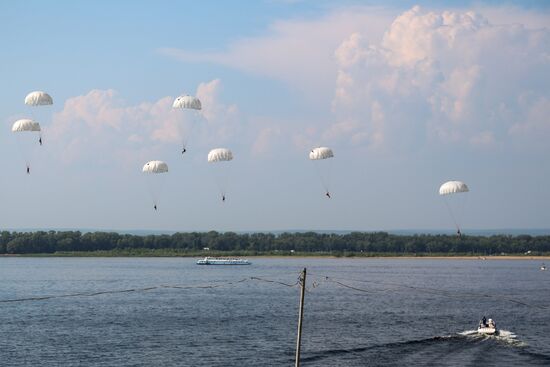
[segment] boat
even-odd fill
[[[498,330],[496,326],[496,323],[491,319],[485,320],[485,316],[480,322],[477,330],[478,334],[489,335],[498,335]]]
[[[249,265],[252,263],[246,259],[237,258],[221,257],[205,257],[204,259],[200,259],[195,263],[198,265]]]
[[[540,266],[540,270],[542,271],[546,271],[547,269],[546,265],[544,263]]]

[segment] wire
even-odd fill
[[[429,294],[437,295],[449,298],[461,299],[468,298],[485,298],[498,299],[525,306],[545,310],[550,308],[550,307],[543,305],[538,305],[525,302],[515,298],[503,296],[479,293],[465,293],[455,292],[432,288],[418,287],[393,283],[372,281],[364,280],[335,277],[333,278],[326,276],[324,281],[334,283],[342,287],[343,287],[365,293],[371,293],[383,291],[392,291],[388,289],[382,290],[369,290],[350,285],[342,282],[342,280],[375,284],[382,285],[388,285],[401,288],[411,289]]]
[[[33,301],[39,301],[62,298],[81,297],[89,297],[110,294],[138,292],[144,292],[159,289],[212,289],[224,287],[246,282],[249,281],[254,281],[270,283],[290,287],[294,287],[298,285],[299,281],[293,284],[286,283],[276,280],[257,277],[248,277],[235,281],[228,281],[220,283],[212,284],[186,285],[161,285],[139,288],[134,288],[118,290],[111,290],[88,292],[81,292],[68,294],[54,295],[39,296],[23,298],[9,299],[0,300],[0,303],[9,303]]]
[[[277,284],[282,285],[288,287],[294,287],[300,284],[300,279],[295,282],[296,283],[290,284],[278,281],[272,280],[267,279],[258,277],[250,277],[251,280],[254,280],[264,282]]]
[[[324,284],[329,283],[358,292],[370,294],[385,292],[397,292],[399,288],[404,289],[410,289],[428,294],[457,299],[472,298],[482,298],[497,299],[529,307],[545,310],[550,308],[549,306],[532,304],[512,297],[478,293],[463,293],[444,290],[434,288],[420,287],[394,283],[342,277],[332,277],[315,274],[309,274],[312,280],[311,287],[305,288],[308,293]],[[250,281],[274,284],[291,288],[296,287],[303,283],[300,275],[295,283],[287,283],[277,280],[253,276],[234,281],[228,281],[212,284],[212,283],[193,285],[161,285],[139,288],[134,288],[118,290],[109,290],[89,292],[82,292],[67,294],[39,296],[32,297],[0,300],[0,303],[9,303],[33,301],[39,301],[62,298],[81,297],[90,297],[102,295],[127,293],[136,292],[145,292],[158,289],[180,289],[184,290],[193,289],[212,289],[230,286]],[[388,288],[378,289],[365,289],[346,282],[355,282],[394,287],[395,289]]]

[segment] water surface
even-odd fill
[[[0,300],[29,299],[21,302],[0,302],[0,361],[3,366],[114,366],[288,366],[293,364],[300,288],[294,285],[303,267],[308,271],[302,353],[302,366],[479,366],[550,365],[550,309],[540,309],[550,306],[550,272],[538,271],[538,261],[522,260],[507,261],[402,259],[253,259],[252,266],[196,266],[193,259],[179,258],[0,258]],[[479,337],[473,331],[482,315],[495,319],[502,332],[500,337]],[[79,296],[41,299],[35,297],[75,295]]]

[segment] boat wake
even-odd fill
[[[494,358],[494,354],[486,351],[492,351],[500,345],[499,358],[505,358],[508,362],[517,360],[519,364],[529,362],[537,365],[541,363],[545,364],[550,361],[550,356],[543,354],[534,353],[528,348],[526,343],[518,339],[517,335],[507,330],[500,330],[499,335],[486,335],[480,334],[475,330],[468,330],[458,333],[413,340],[408,340],[353,348],[321,350],[304,354],[302,358],[303,361],[322,363],[326,365],[341,360],[358,361],[360,366],[363,361],[380,366],[433,364],[438,365],[477,365],[495,362],[489,358]],[[388,355],[394,356],[390,361],[386,360]]]
[[[481,334],[476,331],[478,330],[468,330],[456,334],[458,335],[482,341],[487,340],[494,340],[516,347],[523,347],[528,345],[524,342],[518,339],[516,334],[510,331],[506,330],[499,330],[497,335],[493,335]]]

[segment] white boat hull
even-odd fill
[[[247,260],[245,259],[233,258],[219,258],[208,257],[199,260],[195,263],[198,265],[248,265],[252,264]]]
[[[479,327],[477,331],[478,331],[479,334],[490,335],[496,335],[498,334],[498,330],[496,328],[484,327]]]

